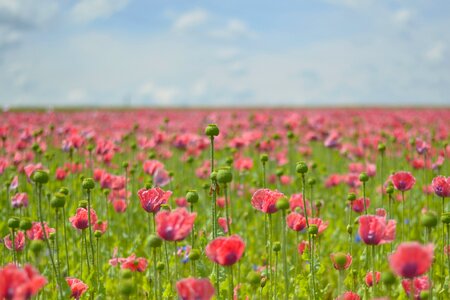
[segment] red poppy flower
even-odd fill
[[[123,199],[115,199],[112,203],[115,211],[118,213],[124,213],[127,209],[127,204],[125,200]]]
[[[67,174],[66,170],[63,168],[60,167],[56,169],[55,174],[55,178],[60,181],[64,180],[66,178]]]
[[[306,226],[306,219],[302,214],[294,212],[293,212],[286,216],[286,220],[288,227],[295,231],[302,231]]]
[[[432,187],[434,191],[437,196],[445,198],[446,197],[450,197],[450,177],[438,176],[432,179]]]
[[[298,245],[297,249],[299,254],[302,255],[303,255],[304,252],[307,247],[309,250],[309,242],[307,241],[301,241]]]
[[[358,213],[360,213],[364,211],[364,201],[365,203],[366,209],[369,208],[370,204],[370,199],[366,197],[364,200],[364,198],[360,198],[355,200],[351,202],[351,206],[352,210]]]
[[[27,230],[26,234],[27,234],[28,239],[33,240],[43,240],[45,239],[44,232],[42,229],[41,223],[39,222],[33,222],[32,225],[31,229]],[[55,233],[55,229],[48,226],[46,222],[44,222],[45,233],[48,239],[51,233]]]
[[[330,256],[331,259],[333,263],[334,268],[337,270],[344,270],[348,268],[349,268],[352,263],[352,257],[350,254],[338,253],[332,253]],[[337,261],[338,256],[342,256],[343,258],[345,255],[345,263],[344,263]]]
[[[196,217],[196,213],[190,213],[184,208],[178,208],[172,211],[163,211],[159,212],[156,216],[157,234],[163,239],[169,241],[180,241],[184,239],[189,235],[192,230],[194,222]]]
[[[414,288],[414,298],[418,300],[420,300],[420,295],[423,290],[429,290],[430,286],[430,281],[427,276],[424,276],[420,277],[414,278],[413,282]],[[411,285],[411,281],[406,279],[405,279],[401,281],[404,290],[408,296],[410,295]]]
[[[17,251],[21,251],[24,249],[25,245],[25,236],[23,232],[24,231],[17,231],[14,236],[14,250]],[[10,236],[10,234],[8,234],[4,239],[4,243],[7,249],[12,250],[13,248],[12,239]]]
[[[155,213],[159,211],[162,204],[168,203],[167,202],[172,193],[171,191],[165,191],[158,187],[157,187],[146,190],[147,189],[139,189],[138,194],[141,204],[142,208],[149,213]]]
[[[94,224],[93,229],[94,231],[98,231],[102,233],[103,234],[105,233],[108,227],[108,222],[106,221],[99,221]]]
[[[412,278],[420,276],[427,272],[431,265],[433,260],[433,244],[422,245],[416,242],[407,242],[399,245],[394,253],[389,256],[389,260],[390,268],[398,275],[407,278]]]
[[[67,277],[66,280],[66,281],[69,286],[71,290],[71,297],[72,297],[77,300],[86,292],[89,287],[85,283],[80,280],[76,278],[71,277]]]
[[[16,193],[11,199],[11,203],[13,208],[29,207],[28,206],[28,195],[25,193]]]
[[[359,228],[359,234],[364,243],[368,245],[376,245],[390,242],[395,239],[395,235],[396,223],[393,219],[386,223],[386,218],[378,216],[370,215],[364,215],[359,218],[360,227]]]
[[[209,279],[203,279],[188,278],[178,281],[176,284],[178,295],[181,300],[210,300],[213,296],[215,292],[214,288]]]
[[[32,266],[28,264],[22,269],[14,264],[9,264],[0,269],[0,299],[29,299],[38,293],[40,289],[44,287],[47,283],[46,278],[40,275]]]
[[[366,274],[365,278],[365,282],[368,287],[371,287],[373,284],[373,273],[374,272],[370,271]],[[380,280],[381,274],[381,273],[377,271],[375,273],[376,281],[377,286]]]
[[[78,208],[75,216],[69,218],[69,220],[74,228],[82,230],[87,228],[90,226],[89,221],[88,214],[88,210],[84,208]],[[90,210],[91,214],[91,224],[95,224],[97,221],[97,216],[95,211],[91,208]]]
[[[134,253],[127,258],[118,259],[121,264],[121,268],[124,269],[128,269],[134,272],[136,271],[140,272],[144,272],[147,267],[148,263],[148,262],[145,258],[141,257],[137,257]]]
[[[395,188],[396,189],[400,191],[407,191],[411,189],[414,185],[416,181],[416,180],[412,175],[410,172],[400,171],[401,172],[397,172],[392,175],[391,176],[391,180]]]
[[[276,202],[281,198],[284,197],[284,194],[275,190],[276,191],[273,191],[269,189],[258,189],[253,195],[251,201],[252,206],[256,209],[262,212],[267,213],[275,213],[277,210],[276,206]]]
[[[361,299],[358,294],[357,294],[353,292],[350,291],[346,292],[342,295],[336,298],[336,300],[359,300]]]
[[[303,195],[301,194],[302,193],[292,194],[289,200],[289,204],[291,212],[296,210],[296,208],[300,208],[301,210],[298,212],[303,215],[304,214],[304,210]],[[310,205],[308,200],[306,198],[305,200],[306,204],[307,208],[306,208],[308,216],[312,215],[311,214]]]
[[[205,251],[207,256],[210,260],[223,266],[228,266],[232,265],[238,261],[242,256],[244,252],[245,248],[245,244],[241,237],[237,235],[233,235],[229,237],[220,237],[215,239],[209,243],[206,247]]]
[[[319,235],[328,227],[329,223],[328,221],[323,221],[322,219],[318,218],[309,218],[308,221],[309,225],[315,224],[318,228],[318,235]]]
[[[221,218],[218,218],[218,223],[219,225],[222,229],[224,233],[228,233],[228,226],[227,219],[223,217],[219,217]],[[231,217],[229,221],[231,225],[232,222]]]

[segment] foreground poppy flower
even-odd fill
[[[25,236],[23,232],[24,231],[18,231],[15,233],[14,240],[14,250],[17,251],[21,251],[24,249],[25,245]],[[10,234],[8,234],[4,239],[4,243],[7,249],[12,250],[13,250],[12,240],[10,236]]]
[[[184,208],[178,208],[172,211],[163,211],[159,212],[156,216],[156,223],[157,227],[156,230],[159,236],[163,239],[167,241],[180,241],[184,239],[189,235],[192,230],[194,222],[196,217],[196,213],[190,213]]]
[[[155,213],[159,211],[162,204],[168,203],[167,202],[172,193],[171,191],[165,191],[158,187],[150,189],[146,190],[147,189],[140,189],[138,192],[138,196],[140,200],[142,208],[149,213]]]
[[[389,264],[392,271],[398,275],[409,279],[420,276],[427,272],[431,265],[433,260],[433,244],[422,245],[416,242],[407,242],[399,245],[394,253],[389,256]]]
[[[23,268],[21,268],[13,264],[10,264],[0,269],[0,299],[5,299],[22,300],[29,299],[37,294],[47,283],[46,278],[40,275],[32,266],[28,264]]]
[[[243,254],[245,249],[245,244],[241,237],[237,235],[233,235],[229,237],[221,237],[217,238],[209,243],[206,247],[205,251],[208,258],[212,261],[223,266],[230,266],[239,261]]]
[[[88,228],[91,225],[96,223],[97,221],[97,217],[96,213],[92,208],[90,209],[91,215],[91,224],[89,224],[88,211],[87,209],[83,208],[77,208],[76,215],[69,218],[69,220],[74,228],[81,230]]]
[[[289,228],[290,228],[295,231],[301,231],[305,229],[306,227],[306,218],[302,215],[299,213],[293,212],[286,216],[286,222]]]
[[[392,175],[391,176],[391,180],[395,188],[396,189],[400,191],[407,191],[411,189],[414,185],[416,181],[416,180],[412,175],[410,172],[400,171],[401,172],[397,172]]]
[[[359,234],[364,243],[368,245],[375,245],[387,243],[392,242],[395,238],[395,234],[396,224],[394,220],[390,220],[386,225],[386,218],[378,216],[370,215],[364,215],[359,218],[360,227],[359,225]]]
[[[203,279],[188,278],[178,281],[176,284],[178,295],[181,300],[209,300],[213,297],[215,292],[214,288],[209,279]]]
[[[432,187],[436,195],[443,198],[450,197],[450,177],[440,176],[438,176],[432,179]]]
[[[284,194],[275,190],[276,191],[273,191],[269,189],[258,189],[253,195],[251,201],[252,206],[256,209],[264,213],[275,213],[277,210],[276,206],[276,202],[281,198],[284,197]]]
[[[71,290],[71,297],[77,300],[86,292],[89,287],[85,283],[80,280],[76,278],[71,277],[67,277],[66,280],[67,284],[68,284]]]

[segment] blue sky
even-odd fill
[[[383,1],[379,0],[215,1],[61,0],[0,0],[0,103],[4,106],[74,106],[78,105],[135,106],[226,106],[246,105],[250,106],[307,105],[319,106],[334,105],[450,105],[450,1],[410,0]]]

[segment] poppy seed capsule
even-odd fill
[[[198,202],[199,198],[199,197],[198,193],[194,190],[191,190],[186,193],[186,199],[188,203],[192,203],[193,204]]]
[[[66,198],[64,194],[60,193],[55,193],[53,197],[52,198],[50,203],[52,208],[60,208],[64,207],[64,206],[66,202]]]
[[[30,230],[32,228],[32,224],[31,220],[27,218],[23,218],[20,222],[20,226],[19,224],[20,229],[26,231],[26,230]]]
[[[212,138],[215,136],[218,136],[220,132],[218,126],[215,124],[209,124],[205,129],[205,135],[206,135]]]
[[[285,210],[289,208],[289,201],[284,197],[280,198],[276,203],[276,208],[280,210]]]
[[[424,300],[425,300],[429,299],[429,291],[425,290],[424,290],[420,292],[420,296],[419,299]]]
[[[347,197],[347,200],[351,202],[355,201],[356,199],[356,195],[353,193],[349,193]]]
[[[294,134],[292,131],[288,131],[287,136],[287,138],[291,140],[292,139],[296,136]]]
[[[441,219],[442,223],[447,224],[449,224],[450,222],[450,213],[444,213],[441,215]]]
[[[33,172],[32,176],[31,176],[33,181],[40,184],[46,184],[49,180],[49,174],[46,172],[42,170],[35,170],[37,171]]]
[[[97,229],[94,233],[94,237],[96,238],[100,238],[102,236],[102,232],[98,230]]]
[[[309,228],[308,229],[308,233],[312,235],[316,235],[318,232],[318,226],[315,224],[310,224]]]
[[[391,285],[395,283],[396,282],[396,278],[392,272],[390,271],[384,271],[386,272],[382,272],[381,277],[381,281],[386,285]]]
[[[339,252],[334,254],[334,262],[338,268],[339,269],[344,269],[347,263],[347,255],[345,253]]]
[[[151,235],[148,240],[148,243],[151,248],[157,248],[161,247],[162,243],[162,239],[155,235]]]
[[[59,193],[66,195],[66,196],[69,195],[69,191],[67,187],[62,187],[59,189]]]
[[[304,162],[298,162],[296,165],[296,172],[302,174],[304,174],[308,172],[308,167],[306,163]]]
[[[280,242],[274,242],[273,247],[272,245],[272,250],[275,252],[279,252],[281,250],[281,246]]]
[[[283,176],[284,174],[284,170],[280,168],[279,167],[276,171],[276,176],[279,177]]]
[[[312,186],[315,185],[316,181],[316,179],[314,178],[309,178],[308,181],[308,185]]]
[[[189,259],[194,261],[199,259],[200,257],[200,251],[197,249],[192,249],[189,254],[189,256],[188,254]]]
[[[16,217],[12,217],[8,219],[8,227],[12,229],[14,229],[19,228],[20,224],[20,219]]]
[[[392,195],[394,191],[394,190],[393,186],[388,186],[386,189],[386,193],[390,195]]]
[[[128,296],[132,294],[134,288],[132,280],[124,280],[119,283],[119,289],[121,294],[125,296]]]
[[[106,189],[104,189],[103,192],[104,196],[107,197],[108,197],[109,193],[110,195],[110,190]]]
[[[261,154],[260,156],[260,160],[264,165],[269,159],[267,154],[266,154]]]
[[[213,172],[210,174],[210,178],[211,180],[216,181],[217,179],[217,172],[213,171],[215,172]]]
[[[88,152],[92,152],[94,149],[95,148],[93,144],[88,144],[87,147]]]
[[[386,150],[386,147],[384,143],[379,143],[378,146],[378,151],[382,153]]]
[[[231,182],[233,177],[232,176],[232,172],[228,169],[219,169],[217,173],[217,180],[219,183],[226,184]]]
[[[157,265],[157,270],[161,271],[164,270],[165,266],[166,265],[162,262],[158,262]]]
[[[252,271],[248,273],[247,277],[247,281],[252,285],[256,285],[260,283],[261,277],[257,272]]]
[[[82,187],[85,189],[89,190],[94,188],[95,187],[95,183],[93,179],[91,178],[85,178],[82,182]]]
[[[436,226],[438,221],[436,214],[432,212],[427,212],[421,216],[421,223],[423,226],[431,228]]]
[[[78,203],[78,207],[81,208],[87,208],[88,204],[88,201],[86,200],[80,200]]]
[[[129,165],[129,163],[127,162],[123,162],[122,165],[123,168],[127,169]]]
[[[42,251],[44,247],[44,243],[43,240],[32,240],[30,243],[30,249],[36,256]]]
[[[348,234],[352,234],[353,232],[353,227],[351,225],[347,225],[347,230]]]
[[[359,180],[362,182],[367,182],[369,179],[368,175],[366,174],[368,173],[362,172],[359,176]]]

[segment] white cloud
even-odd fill
[[[235,39],[244,37],[245,38],[253,38],[257,36],[253,31],[249,29],[245,22],[237,19],[230,19],[223,28],[216,29],[211,31],[210,34],[212,37],[220,39]]]
[[[174,99],[179,95],[178,89],[173,87],[163,87],[155,85],[153,82],[147,82],[139,87],[136,96],[141,102],[150,101],[150,103],[155,103],[158,105],[169,105],[173,104]]]
[[[77,103],[84,102],[86,99],[86,93],[83,89],[77,88],[75,88],[68,91],[66,98],[67,99],[69,103]]]
[[[178,31],[183,31],[188,30],[194,28],[203,24],[207,21],[209,17],[209,13],[206,11],[202,9],[196,9],[184,13],[178,16],[174,22],[173,25],[173,30]]]
[[[81,0],[76,3],[72,9],[71,14],[73,19],[78,22],[89,22],[99,18],[107,18],[124,8],[128,4],[129,0]]]
[[[0,23],[6,23],[14,27],[30,27],[39,26],[43,24],[53,17],[57,12],[59,8],[59,2],[56,0],[41,0],[37,1],[33,0],[0,0]]]
[[[398,24],[401,25],[408,25],[412,19],[414,15],[412,11],[408,9],[403,9],[396,11],[393,15],[393,21]]]
[[[9,28],[5,26],[0,26],[0,48],[6,46],[8,46],[16,44],[21,40],[22,36],[21,32],[17,30]]]
[[[437,42],[430,48],[428,50],[425,54],[425,57],[428,61],[433,62],[439,62],[443,60],[445,53],[446,48],[443,42]]]

